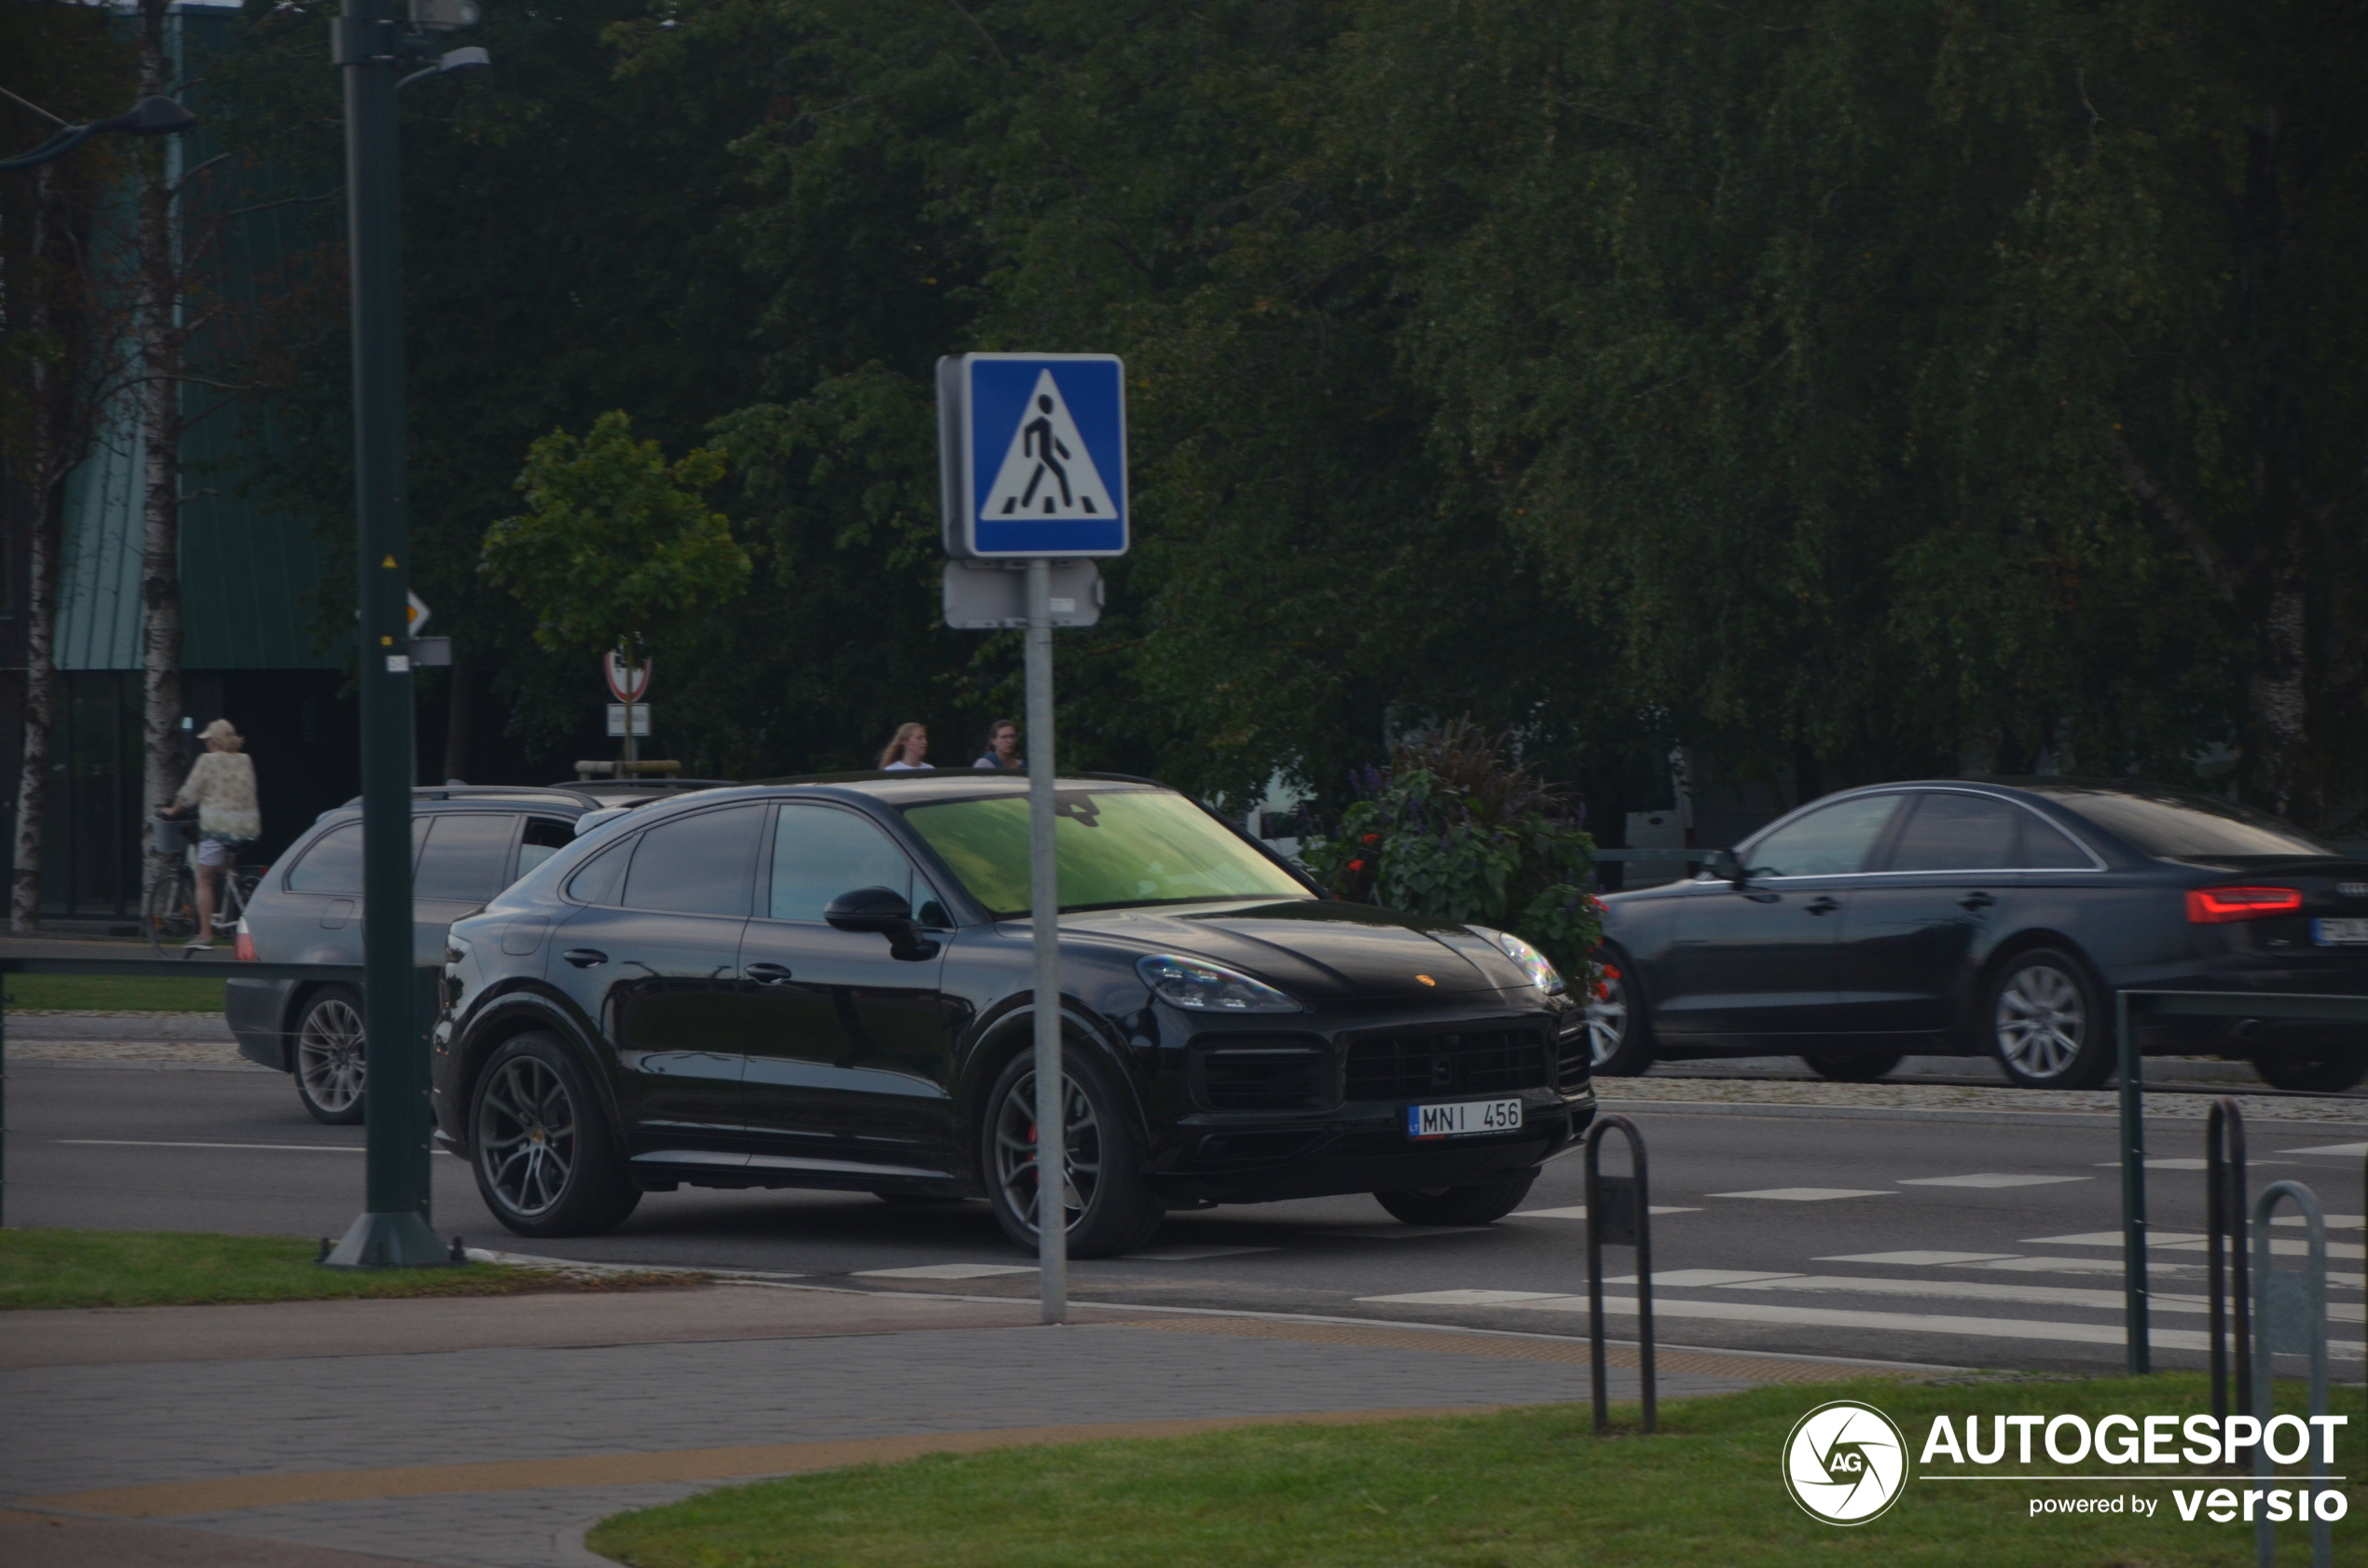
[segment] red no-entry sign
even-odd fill
[[[603,671],[609,690],[618,702],[631,704],[645,700],[650,681],[651,661],[645,656],[637,667],[628,668],[619,653],[613,651],[603,656]]]

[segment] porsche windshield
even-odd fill
[[[1068,911],[1232,898],[1312,899],[1309,889],[1187,799],[1163,791],[1059,789],[1054,832],[1060,908]],[[1013,794],[904,807],[905,818],[984,907],[998,917],[1026,913],[1028,906],[1028,801],[1025,795]]]

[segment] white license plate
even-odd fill
[[[2368,944],[2368,918],[2319,918],[2312,921],[2314,942],[2319,945]]]
[[[1406,1112],[1408,1136],[1423,1139],[1516,1131],[1522,1127],[1522,1104],[1518,1098],[1449,1104],[1408,1106]]]

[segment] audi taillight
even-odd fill
[[[2217,924],[2247,921],[2296,913],[2302,908],[2303,895],[2299,889],[2265,887],[2222,887],[2188,890],[2185,896],[2186,917],[2191,924]]]

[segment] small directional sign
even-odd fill
[[[943,611],[946,626],[957,629],[1025,629],[1028,625],[1026,577],[1023,567],[1003,562],[948,560],[943,567]],[[1104,604],[1103,584],[1093,561],[1053,561],[1048,603],[1053,627],[1091,626],[1098,623]]]
[[[430,607],[415,593],[407,593],[406,598],[406,633],[415,637],[421,631],[432,617]]]
[[[941,448],[946,552],[958,558],[1093,557],[1123,556],[1129,543],[1122,363],[1116,356],[981,353],[939,361]]]

